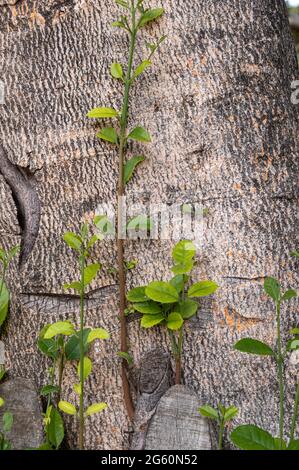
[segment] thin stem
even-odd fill
[[[178,386],[181,382],[181,372],[182,368],[181,363],[182,354],[183,344],[183,327],[181,327],[180,331],[179,329],[178,347],[178,351],[176,359],[176,380],[175,382]]]
[[[291,427],[290,438],[291,442],[294,438],[296,429],[298,415],[299,407],[299,382],[297,385],[296,395],[295,400],[294,409]]]
[[[79,417],[79,449],[82,450],[84,449],[84,335],[84,302],[85,290],[84,281],[85,259],[84,252],[86,247],[83,247],[80,257],[81,280],[80,299],[80,330],[79,334],[80,346],[80,394]]]
[[[282,353],[281,342],[281,329],[280,300],[277,303],[277,330],[278,352],[277,358],[278,368],[278,378],[279,382],[280,400],[279,426],[280,446],[281,450],[283,445],[284,425],[284,384],[283,377],[284,365],[284,361]]]
[[[118,198],[117,202],[118,210],[117,250],[117,256],[119,279],[119,290],[121,334],[121,352],[128,352],[127,339],[127,329],[125,312],[126,304],[126,279],[124,263],[124,243],[122,230],[123,228],[123,220],[122,199],[125,193],[124,178],[124,171],[125,153],[129,103],[129,97],[131,85],[132,70],[135,47],[137,30],[136,25],[136,9],[133,0],[131,5],[132,21],[131,35],[129,55],[128,68],[125,80],[125,88],[121,119],[121,124],[119,146],[119,168],[118,191]],[[134,416],[134,409],[131,396],[129,383],[126,371],[126,362],[123,358],[122,365],[122,379],[124,399],[129,418],[132,420]]]
[[[64,369],[64,361],[65,357],[64,350],[63,350],[60,357],[59,366],[58,384],[59,392],[58,390],[57,401],[59,403],[61,396],[62,384]]]
[[[50,379],[50,384],[53,385],[54,385],[55,374],[56,368],[56,358],[55,360],[54,358],[53,363],[51,370]],[[52,393],[49,393],[47,400],[46,412],[46,416],[48,415],[48,411],[50,406],[51,406],[52,397]],[[49,425],[47,425],[46,428],[46,438],[48,444],[49,442]]]
[[[224,423],[222,419],[219,423],[219,428],[218,445],[218,450],[222,450],[223,446],[223,441],[224,427]]]
[[[0,299],[1,297],[4,285],[6,272],[7,267],[4,263],[3,267],[1,280],[0,289]]]

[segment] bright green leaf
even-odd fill
[[[109,128],[103,128],[97,135],[98,138],[112,143],[115,144],[119,143],[118,142],[118,137],[117,133],[115,129],[111,127],[107,127]]]
[[[291,289],[290,289],[286,291],[282,297],[282,301],[290,300],[291,299],[295,297],[297,297],[297,292],[295,290]]]
[[[70,321],[59,321],[49,326],[44,335],[44,339],[50,339],[57,335],[61,334],[67,336],[71,335],[75,333],[74,327]]]
[[[144,328],[150,328],[159,324],[164,320],[165,320],[164,316],[161,314],[158,314],[154,315],[144,315],[142,318],[141,322],[141,326]]]
[[[269,277],[265,279],[264,284],[264,289],[265,291],[273,300],[278,301],[280,297],[280,285],[276,279],[272,277]]]
[[[151,65],[151,61],[148,60],[144,60],[139,64],[134,72],[133,77],[134,78],[135,78],[142,74],[146,68],[147,68]]]
[[[177,290],[173,287],[170,283],[162,281],[153,281],[147,286],[145,290],[145,294],[151,299],[157,302],[164,303],[173,303],[178,301],[179,297]]]
[[[238,350],[238,351],[252,354],[261,355],[266,355],[275,356],[274,352],[271,347],[261,341],[249,338],[244,338],[239,341],[234,345],[234,349]]]
[[[180,313],[183,319],[185,320],[189,319],[195,315],[197,311],[199,306],[197,302],[190,299],[187,299],[180,302],[174,307],[176,311]]]
[[[185,283],[188,279],[188,276],[182,275],[184,274],[180,274],[175,276],[168,282],[178,291],[176,292],[181,293],[184,287]]]
[[[153,301],[148,301],[146,302],[134,303],[133,306],[134,310],[141,313],[146,314],[157,314],[161,312],[161,306],[157,303]]]
[[[239,448],[243,450],[275,450],[275,443],[273,438],[270,433],[256,426],[252,425],[241,425],[233,430],[230,437],[233,443]]]
[[[77,251],[80,251],[82,244],[82,239],[76,234],[72,232],[66,232],[63,236],[64,241],[66,242],[68,246]]]
[[[237,416],[239,410],[238,409],[238,408],[234,406],[230,406],[225,410],[224,417],[225,422],[230,421]]]
[[[218,415],[218,411],[209,405],[205,405],[199,408],[199,410],[200,414],[205,417],[218,421],[219,417]]]
[[[7,317],[8,311],[9,309],[10,295],[5,283],[2,284],[2,280],[0,278],[0,285],[2,285],[2,292],[0,298],[0,326],[2,325]]]
[[[201,282],[196,283],[189,288],[188,293],[188,297],[202,297],[207,296],[212,294],[217,290],[219,286],[213,281],[199,281]]]
[[[123,72],[122,65],[118,63],[113,63],[111,66],[111,73],[112,77],[116,78],[117,79],[122,79],[123,77]]]
[[[60,401],[58,404],[59,409],[60,409],[65,413],[70,415],[74,415],[78,412],[77,411],[74,405],[66,401]]]
[[[130,134],[128,135],[128,139],[131,139],[142,142],[151,142],[151,137],[149,133],[142,127],[136,127],[136,128],[132,130]]]
[[[126,296],[128,301],[136,303],[137,302],[144,302],[148,300],[148,298],[145,293],[145,286],[140,286],[142,287],[136,287],[132,289],[128,292]]]
[[[95,403],[88,407],[86,411],[86,416],[90,416],[98,413],[102,411],[108,407],[109,406],[105,403]]]
[[[192,270],[194,265],[194,261],[192,260],[188,260],[183,263],[181,263],[174,265],[171,269],[174,274],[177,275],[183,274],[187,274]]]
[[[10,432],[12,428],[14,419],[13,416],[14,415],[10,412],[5,412],[2,419],[3,425],[3,432],[6,433]]]
[[[65,290],[68,289],[73,289],[78,291],[79,293],[81,290],[81,283],[79,281],[75,281],[69,284],[64,284],[63,287]]]
[[[52,408],[50,418],[50,422],[47,428],[48,437],[51,444],[57,449],[58,449],[62,442],[64,438],[64,425],[63,420],[59,412],[54,408]]]
[[[196,249],[194,244],[191,241],[187,240],[182,240],[176,244],[172,252],[172,258],[179,264],[183,264],[187,261],[189,261],[193,259],[196,253]]]
[[[59,387],[54,385],[47,385],[41,388],[40,394],[43,396],[48,396],[50,394],[54,393],[58,393],[59,391]]]
[[[87,342],[90,343],[97,339],[104,340],[106,340],[110,338],[110,334],[105,329],[101,328],[98,328],[91,330],[88,336]]]
[[[84,357],[83,378],[83,380],[87,380],[86,379],[90,374],[92,370],[92,362],[89,357]],[[80,377],[80,361],[77,368],[77,372],[79,379]]]
[[[79,334],[76,333],[70,337],[67,342],[65,346],[65,352],[67,360],[71,361],[80,359],[80,341]],[[83,336],[84,354],[86,354],[88,349],[87,339],[91,330],[90,328],[85,328],[83,331]]]
[[[150,22],[160,17],[164,14],[164,9],[162,8],[157,8],[153,9],[150,9],[145,11],[141,17],[139,22],[138,25],[141,28]]]
[[[111,118],[116,117],[118,116],[118,112],[113,108],[99,107],[101,108],[95,108],[88,112],[87,117],[92,118]]]
[[[101,267],[102,266],[98,263],[93,263],[95,264],[91,264],[85,267],[84,272],[84,284],[85,286],[91,283],[92,281],[96,276]]]
[[[137,165],[143,161],[145,160],[144,156],[136,156],[134,157],[133,157],[125,163],[124,168],[124,183],[126,184],[129,182],[133,175],[135,169]]]
[[[184,322],[184,321],[180,313],[176,312],[173,312],[168,315],[167,320],[166,319],[168,329],[173,330],[179,330],[182,326]]]
[[[4,406],[5,402],[5,401],[1,396],[0,398],[0,407]]]

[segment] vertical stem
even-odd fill
[[[0,289],[0,299],[2,294],[2,293],[5,280],[6,270],[6,266],[4,263],[3,268],[1,280]]]
[[[59,390],[58,394],[57,401],[59,403],[61,396],[62,384],[64,368],[64,350],[63,350],[60,357],[59,364],[59,368],[58,385]]]
[[[280,300],[277,303],[277,331],[278,351],[278,355],[277,359],[278,365],[278,378],[279,382],[280,400],[279,426],[280,449],[282,449],[284,429],[284,384],[283,379],[284,363],[281,346],[281,329]]]
[[[117,256],[119,279],[119,297],[121,332],[121,352],[128,352],[127,341],[127,329],[125,313],[126,301],[126,279],[124,263],[124,243],[122,231],[123,218],[122,209],[122,199],[125,193],[124,178],[124,165],[128,116],[129,102],[129,94],[131,86],[131,81],[133,61],[137,32],[136,27],[136,21],[135,17],[136,13],[134,2],[132,2],[131,10],[132,16],[132,29],[130,45],[128,68],[125,81],[125,86],[124,99],[122,111],[121,122],[119,150],[119,168],[118,191],[118,199],[117,203],[118,209],[117,252]],[[122,363],[122,369],[121,373],[123,386],[124,400],[129,418],[132,420],[134,416],[134,409],[131,396],[129,383],[126,372],[126,362],[123,358]]]
[[[295,400],[294,409],[291,427],[290,438],[291,442],[294,439],[296,428],[297,421],[299,408],[299,382],[297,385],[296,395]]]
[[[79,417],[79,449],[82,450],[84,449],[84,338],[83,334],[84,326],[84,299],[85,291],[84,280],[85,258],[84,254],[85,246],[83,246],[82,251],[80,257],[81,279],[80,300],[80,333],[79,331],[80,339],[80,394]]]
[[[55,372],[56,368],[56,359],[54,359],[53,362],[50,378],[50,384],[53,385],[54,385]],[[48,396],[47,400],[46,415],[48,414],[48,410],[51,404],[52,397],[52,393],[51,392]],[[48,444],[49,442],[49,425],[46,425],[46,438]]]

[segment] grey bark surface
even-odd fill
[[[0,423],[2,423],[2,416],[7,410],[13,414],[13,425],[11,431],[5,435],[10,441],[12,445],[12,449],[26,449],[39,447],[43,442],[44,438],[41,403],[35,384],[31,380],[19,378],[13,380],[9,380],[0,385],[0,396],[5,400],[5,404],[0,410]]]
[[[208,419],[200,416],[198,410],[200,403],[195,393],[186,387],[181,385],[175,385],[167,391],[158,404],[156,411],[151,420],[148,429],[145,445],[145,450],[211,450],[211,440]]]
[[[149,423],[161,398],[173,383],[173,375],[170,358],[169,354],[161,349],[157,349],[149,352],[143,357],[140,363],[140,368],[138,376],[138,396],[135,410],[134,423],[134,432],[131,445],[131,450],[142,450],[145,448],[146,438]]]
[[[145,41],[166,33],[168,38],[156,57],[153,68],[133,87],[130,126],[145,125],[152,134],[152,143],[145,148],[137,145],[129,151],[146,153],[147,160],[141,164],[128,189],[128,203],[199,203],[209,210],[205,218],[197,256],[199,261],[192,280],[207,278],[216,280],[221,287],[213,298],[202,301],[198,316],[187,326],[183,363],[185,384],[196,392],[201,402],[234,404],[241,409],[236,423],[253,422],[277,434],[278,388],[272,360],[242,355],[231,348],[237,339],[251,335],[274,345],[275,317],[272,304],[263,293],[263,278],[268,275],[279,277],[283,286],[298,286],[298,263],[288,255],[298,246],[298,106],[291,104],[291,82],[299,77],[284,0],[229,0],[160,0],[167,13],[157,24],[144,30],[145,38],[139,43],[143,52]],[[39,387],[47,382],[47,364],[37,351],[36,341],[40,328],[48,322],[68,318],[78,323],[78,298],[65,295],[61,285],[78,277],[75,258],[62,241],[63,232],[77,228],[84,217],[91,217],[100,203],[116,199],[117,157],[113,147],[96,139],[95,133],[101,127],[85,117],[87,110],[99,105],[120,107],[122,86],[108,75],[111,61],[127,62],[124,56],[127,46],[125,35],[111,28],[109,24],[121,14],[112,0],[27,0],[20,0],[13,5],[0,7],[0,78],[5,84],[5,104],[0,106],[1,119],[0,139],[12,164],[29,170],[35,177],[35,187],[42,207],[37,241],[21,273],[15,265],[8,280],[12,293],[10,318],[3,338],[7,352],[7,364],[13,377],[26,373]],[[119,327],[117,305],[117,280],[108,268],[115,265],[116,251],[113,241],[104,241],[93,251],[93,258],[103,263],[102,275],[91,285],[93,300],[88,304],[87,323],[91,327],[104,326],[113,333],[110,341],[97,343],[92,352],[95,367],[87,383],[87,401],[108,401],[109,409],[89,421],[86,435],[89,449],[128,449],[132,428],[128,422],[122,399],[119,358],[115,354],[119,349]],[[128,287],[170,277],[171,251],[174,240],[126,242],[126,259],[139,258],[138,267],[128,275]],[[11,186],[0,177],[0,242],[6,247],[22,240]],[[144,353],[159,345],[169,349],[167,334],[163,329],[141,330],[136,319],[129,323],[129,341],[136,366]],[[69,366],[65,377],[63,398],[76,401],[72,386],[76,379],[75,366]],[[283,312],[284,337],[296,321],[296,304],[293,300]],[[66,417],[70,447],[77,443],[74,419]],[[291,380],[286,401],[288,423],[295,384]],[[291,378],[297,370],[290,365]]]

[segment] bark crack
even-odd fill
[[[1,144],[0,146],[0,172],[11,190],[13,199],[17,210],[17,217],[21,232],[21,248],[19,262],[19,267],[22,268],[26,262],[33,249],[38,235],[40,223],[40,213],[41,211],[39,198],[34,185],[35,180],[34,175],[29,169],[13,164],[9,159],[5,150]]]

